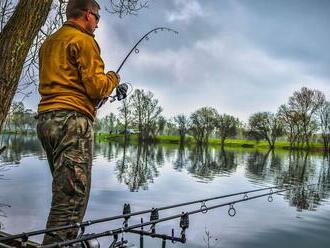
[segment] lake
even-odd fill
[[[236,214],[233,218],[228,215],[229,206],[190,216],[190,225],[186,232],[187,244],[167,242],[167,247],[224,247],[228,248],[277,247],[322,248],[330,246],[330,158],[316,153],[276,151],[259,151],[251,149],[228,149],[222,150],[218,147],[201,148],[197,147],[181,147],[177,145],[156,145],[140,146],[132,144],[126,145],[114,142],[110,143],[96,143],[93,163],[91,195],[84,220],[96,219],[121,214],[125,203],[130,203],[132,211],[137,211],[216,196],[284,184],[297,185],[320,184],[311,191],[305,190],[295,190],[273,195],[273,201],[269,202],[267,196],[235,204]],[[37,138],[33,136],[1,136],[2,143],[9,147],[0,157],[0,216],[1,230],[10,233],[20,233],[44,228],[47,220],[51,199],[51,176],[45,156]],[[179,234],[179,220],[173,220],[156,225],[157,232],[170,235],[172,227]],[[122,225],[122,220],[111,223],[98,224],[87,228],[87,232],[94,233],[112,229]],[[161,218],[178,213],[200,209],[201,203],[189,206],[159,212]],[[161,247],[161,240],[145,237],[145,247]],[[207,207],[237,199],[242,199],[243,195],[225,199],[206,202]],[[139,236],[131,234],[124,234],[125,239],[139,247]],[[107,237],[99,239],[104,247],[108,247],[111,239]],[[140,223],[140,217],[131,217],[129,224]],[[31,239],[40,243],[42,236],[36,236]],[[149,220],[149,215],[143,215],[145,220]],[[258,192],[249,196],[261,194]]]

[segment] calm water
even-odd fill
[[[95,151],[91,194],[85,220],[121,214],[124,203],[130,203],[133,211],[148,209],[186,201],[259,188],[282,183],[325,183],[315,192],[292,192],[274,196],[273,202],[268,202],[266,197],[236,204],[237,213],[235,217],[228,216],[226,207],[210,211],[206,214],[198,214],[190,217],[190,226],[187,232],[188,243],[184,244],[172,244],[168,242],[166,247],[242,247],[246,248],[259,247],[323,247],[330,247],[330,202],[329,198],[330,188],[330,159],[317,154],[257,151],[253,150],[236,150],[230,149],[223,151],[214,148],[202,149],[194,147],[186,147],[157,145],[141,147],[134,145],[125,146],[117,143],[96,143]],[[1,157],[0,168],[0,221],[3,231],[14,233],[44,228],[49,210],[51,198],[51,177],[46,160],[38,141],[35,137],[11,137],[1,137],[9,147]],[[157,232],[170,234],[172,228],[179,232],[177,220],[164,223],[157,226]],[[120,226],[120,222],[101,224],[88,228],[87,232],[98,232]],[[160,217],[200,208],[200,204],[194,206],[160,212]],[[145,237],[145,247],[161,247],[161,241]],[[125,234],[125,238],[138,246],[138,236]],[[104,246],[110,242],[109,237],[100,240]],[[224,202],[223,201],[207,202],[208,206]],[[139,222],[139,218],[131,218],[130,224]],[[33,240],[39,241],[43,238],[37,235]],[[243,198],[240,196],[229,200]],[[146,220],[150,217],[145,215]]]

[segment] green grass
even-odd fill
[[[248,149],[249,148],[265,150],[269,149],[268,141],[261,141],[257,142],[256,140],[232,139],[227,139],[225,142],[225,147],[240,148]],[[164,144],[180,144],[180,137],[171,135],[161,135],[156,137],[155,141]],[[97,140],[102,141],[107,141],[111,140],[120,141],[124,141],[124,134],[117,134],[97,133]],[[290,149],[290,145],[289,142],[283,141],[277,141],[275,144],[275,149],[279,149],[286,150]],[[319,151],[323,149],[323,143],[311,143],[311,150]],[[208,145],[213,146],[220,146],[220,139],[214,138],[210,138]],[[196,144],[195,140],[190,136],[186,136],[185,144],[193,145]],[[138,136],[134,134],[135,135],[129,135],[129,141],[134,143],[138,142]]]

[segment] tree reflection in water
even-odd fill
[[[5,178],[4,179],[4,174],[3,173],[8,170],[7,165],[6,164],[2,164],[2,160],[0,160],[0,180],[4,180]]]
[[[291,151],[287,157],[286,161],[280,158],[274,151],[263,153],[256,151],[250,155],[247,160],[247,165],[248,177],[259,180],[266,181],[272,180],[274,185],[283,185],[283,184],[295,186],[317,184],[309,188],[304,187],[296,188],[286,193],[285,197],[289,202],[290,205],[296,207],[297,211],[308,210],[314,211],[322,200],[329,197],[329,182],[330,184],[329,160],[327,157],[323,160],[323,164],[319,166],[315,163],[308,152]]]
[[[239,163],[245,166],[245,175],[252,183],[260,185],[280,185],[285,184],[294,185],[319,183],[319,187],[311,191],[299,190],[286,193],[284,197],[299,210],[307,209],[314,210],[324,199],[329,197],[330,187],[330,161],[329,154],[320,159],[320,155],[296,151],[288,152],[262,151],[222,150],[216,147],[198,146],[152,145],[137,145],[117,142],[101,143],[95,142],[95,156],[105,157],[109,161],[115,161],[115,168],[119,182],[126,184],[131,191],[146,190],[149,183],[153,183],[154,179],[159,176],[159,169],[166,161],[177,171],[186,171],[203,182],[209,182],[218,176],[228,176],[235,172]],[[2,137],[3,144],[8,148],[1,154],[0,173],[0,182],[5,179],[5,171],[16,165],[25,156],[37,155],[39,159],[46,159],[37,137],[31,136],[8,135]]]
[[[4,173],[5,172],[9,170],[9,167],[7,163],[3,163],[4,159],[6,162],[6,156],[4,155],[6,151],[7,150],[3,150],[0,155],[0,181],[2,180],[6,180]],[[8,205],[0,202],[0,218],[1,218],[6,218],[7,216],[5,211],[4,208],[6,208],[11,207]],[[2,225],[1,219],[0,220],[0,231],[3,227],[3,223]],[[1,142],[0,147],[3,147],[3,137],[0,138],[2,138]]]
[[[28,156],[32,154],[37,155],[40,160],[45,157],[43,154],[42,148],[38,141],[37,136],[8,135],[1,135],[1,147],[6,146],[6,149],[1,153],[0,158],[0,180],[7,180],[5,176],[5,172],[18,165],[23,157]],[[4,209],[10,207],[9,205],[0,202],[0,217],[7,217]],[[2,224],[0,221],[0,229],[2,228]]]
[[[330,188],[330,175],[329,158],[323,160],[320,171],[319,170],[318,176],[315,170],[315,166],[311,166],[311,158],[306,158],[310,156],[306,153],[304,157],[303,164],[301,169],[297,169],[298,173],[298,177],[294,177],[299,179],[297,182],[307,184],[316,183],[310,187],[297,189],[290,192],[289,199],[290,205],[296,207],[298,211],[306,210],[315,211],[318,205],[320,205],[323,200],[329,198]],[[316,178],[316,180],[313,179]]]
[[[266,153],[262,153],[258,151],[256,151],[250,154],[247,159],[247,172],[248,172],[247,176],[259,180],[264,180],[267,175],[268,170],[269,166],[269,156],[272,150],[268,150]],[[272,161],[277,161],[276,159],[272,159]]]
[[[148,190],[148,184],[154,182],[154,178],[158,177],[159,175],[158,167],[163,165],[164,159],[164,152],[161,146],[138,144],[140,145],[132,145],[122,144],[122,158],[117,160],[116,167],[117,177],[120,183],[125,183],[129,187],[130,191],[138,191],[140,188],[144,190]]]
[[[12,163],[19,164],[21,159],[26,156],[33,155],[35,155],[39,157],[39,159],[45,159],[45,156],[43,152],[41,144],[39,142],[37,137],[32,135],[4,135],[0,138],[2,138],[2,142],[7,148],[1,155],[1,159],[3,163],[14,164]]]
[[[5,208],[11,207],[9,205],[5,204],[4,204],[0,202],[0,218],[1,218],[3,218],[7,217],[4,209]],[[7,170],[7,165],[5,164],[1,164],[1,160],[0,159],[0,180],[5,180],[4,175],[2,174],[1,173],[2,170],[3,172]],[[3,223],[2,225],[1,219],[0,220],[0,231],[3,227]]]
[[[100,155],[105,158],[109,161],[113,159],[118,157],[118,155],[120,152],[121,148],[121,144],[117,142],[101,143],[103,142],[95,142],[94,144],[94,148],[95,152],[94,153],[94,158],[96,155]]]
[[[183,167],[184,169],[185,167],[188,162],[188,152],[185,146],[181,143],[178,148],[177,151],[176,158],[174,162],[173,160],[173,165],[175,170],[182,171]]]
[[[178,162],[182,162],[186,164],[187,170],[196,177],[201,179],[210,181],[214,179],[217,175],[227,175],[231,173],[236,170],[237,164],[234,152],[228,151],[223,150],[225,149],[217,150],[219,149],[210,148],[207,146],[194,146],[189,152],[188,159],[185,159],[186,155],[179,154],[178,152],[177,167],[181,168],[185,165],[178,166]],[[181,152],[184,152],[184,149],[181,149]]]

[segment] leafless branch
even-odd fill
[[[61,26],[66,21],[65,12],[68,0],[55,0],[45,25],[41,28],[30,49],[25,62],[16,95],[23,95],[24,98],[32,94],[30,89],[36,88],[38,84],[38,72],[39,68],[38,63],[38,52],[41,45],[45,39]],[[108,8],[106,8],[107,12],[118,14],[120,18],[126,15],[136,15],[139,10],[148,7],[148,0],[109,0]],[[0,0],[0,31],[4,26],[15,9],[18,0]]]
[[[10,17],[13,13],[15,9],[15,6],[13,1],[11,0],[1,0],[0,3],[0,32],[1,32],[6,24]]]
[[[137,12],[142,9],[148,7],[149,2],[145,0],[109,0],[109,4],[110,8],[105,7],[106,11],[107,11],[112,14],[118,14],[121,19],[124,15],[137,15]]]
[[[54,2],[53,6],[45,25],[42,27],[34,41],[28,54],[24,65],[22,74],[16,95],[21,94],[24,98],[29,96],[32,92],[31,91],[27,93],[26,92],[29,88],[33,88],[37,87],[38,83],[38,68],[39,70],[38,61],[38,52],[40,47],[44,40],[62,25],[65,21],[65,11],[66,5],[68,1],[59,0]]]

